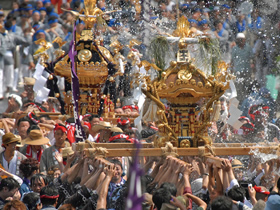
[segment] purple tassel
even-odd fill
[[[73,40],[71,41],[69,53],[68,52],[69,57],[71,60],[71,67],[72,65],[71,72],[72,82],[71,82],[73,98],[74,102],[74,111],[75,127],[76,135],[75,133],[76,142],[84,141],[86,138],[86,136],[81,124],[79,117],[78,106],[79,94],[80,96],[79,87],[79,80],[76,74],[75,67],[75,57],[77,53],[75,50],[75,45],[74,45],[76,29],[76,25],[74,24],[73,36]]]
[[[136,153],[135,153],[133,162],[130,168],[129,179],[128,194],[126,204],[126,210],[142,210],[142,205],[143,199],[141,187],[141,175],[143,175],[143,172],[141,168],[140,169],[138,165],[139,161],[139,155],[141,144],[137,142],[135,143],[136,147]]]

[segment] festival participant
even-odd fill
[[[42,28],[43,26],[43,25],[40,21],[40,17],[41,19],[40,15],[40,11],[36,10],[34,10],[32,14],[32,24],[31,22],[32,26],[37,25],[39,25],[39,28]]]
[[[23,182],[21,186],[20,187],[20,193],[22,197],[23,195],[23,194],[31,192],[30,183],[31,177],[36,174],[38,173],[39,169],[39,164],[37,160],[33,158],[30,158],[22,160],[19,167],[20,171],[23,176]]]
[[[123,132],[120,128],[112,126],[111,123],[102,121],[102,122],[97,125],[96,125],[92,127],[92,131],[95,133],[99,133],[97,138],[96,141],[98,144],[99,142],[102,143],[109,142],[110,137],[112,136],[113,132],[116,132],[123,133]]]
[[[238,95],[237,94],[237,99],[240,101],[244,100],[248,93],[247,90],[249,90],[245,87],[249,84],[243,81],[250,81],[252,72],[251,68],[251,64],[253,57],[253,51],[251,47],[246,43],[246,38],[244,33],[238,33],[236,37],[236,45],[232,50],[232,59],[231,63],[233,68],[233,71],[237,77],[236,82],[236,87]]]
[[[44,174],[36,174],[32,176],[30,180],[30,184],[31,188],[32,191],[37,193],[39,194],[42,188],[48,185],[49,183],[48,179],[47,178]]]
[[[266,204],[265,210],[275,210],[279,208],[280,206],[280,195],[279,191],[280,187],[280,178],[278,178],[275,182],[274,186],[271,193],[270,192],[270,196],[269,196],[267,201]]]
[[[232,209],[233,205],[233,203],[231,199],[225,196],[220,196],[216,198],[215,198],[211,204],[211,209],[219,210]]]
[[[26,206],[28,209],[29,210],[39,210],[43,207],[42,206],[40,198],[41,197],[37,194],[39,193],[32,192],[25,194],[22,200],[22,201]]]
[[[33,56],[38,49],[42,47],[40,45],[35,43],[35,41],[39,39],[43,39],[49,41],[51,41],[46,39],[49,38],[47,34],[43,29],[39,29],[34,33],[32,43],[29,47],[28,52],[28,56],[24,62],[25,64],[29,65],[30,69],[33,69],[35,66],[37,60],[34,59]],[[46,51],[49,57],[48,61],[51,61],[54,55],[53,48],[51,47]]]
[[[251,116],[255,116],[254,117],[252,121],[254,123],[255,127],[253,134],[254,136],[259,137],[268,141],[273,142],[277,142],[279,138],[280,132],[279,128],[276,125],[269,122],[268,119],[269,114],[268,113],[267,106],[258,106],[258,107],[253,113]]]
[[[4,36],[0,33],[0,80],[4,79],[3,78],[4,66],[4,57],[6,50],[6,42],[3,40],[5,40]],[[0,85],[0,101],[4,99],[3,92],[4,94],[3,87],[4,89],[3,85],[3,82],[1,82]],[[0,15],[0,28],[4,26],[2,25],[1,24],[1,13]]]
[[[19,200],[13,200],[5,204],[5,207],[4,205],[3,210],[15,210],[13,209],[22,210],[26,210],[26,207],[24,203]]]
[[[16,135],[15,135],[12,133],[6,133],[2,138],[2,145],[5,149],[4,151],[0,153],[0,163],[3,168],[7,171],[18,176],[20,175],[19,166],[21,161],[27,158],[26,157],[23,154],[16,150],[16,146],[21,144],[21,140],[20,136]]]
[[[62,172],[61,171],[59,167],[55,166],[51,167],[51,168],[47,173],[48,177],[53,181],[54,179],[59,178]],[[62,157],[65,158],[65,156]]]
[[[19,192],[19,187],[20,187],[19,183],[13,178],[9,177],[8,178],[2,179],[0,185],[0,209],[3,209],[4,205],[8,202],[10,201],[6,200],[7,198],[12,197],[17,193]]]
[[[99,124],[100,122],[100,117],[97,115],[91,115],[88,119],[88,120],[91,125],[91,129],[89,130],[89,134],[88,139],[89,141],[94,142],[97,140],[98,136],[98,132],[96,132],[93,128],[94,126]]]
[[[135,117],[139,115],[139,110],[138,106],[134,105],[125,105],[127,106],[123,106],[122,109],[125,111],[123,112],[129,116]]]
[[[82,125],[83,128],[86,135],[86,139],[88,139],[90,134],[91,128],[91,124],[89,122],[85,121],[84,121]]]
[[[55,141],[54,145],[44,150],[41,158],[40,165],[40,172],[44,174],[46,174],[49,169],[53,166],[55,165],[59,165],[59,163],[63,161],[62,159],[61,152],[62,148],[66,147],[67,131],[66,127],[64,125],[60,124],[56,124],[55,128],[54,129],[54,135]]]
[[[31,43],[27,40],[25,36],[20,36],[13,33],[12,32],[12,25],[13,27],[12,21],[7,21],[5,24],[5,29],[2,28],[0,32],[4,37],[6,43],[7,49],[6,47],[7,50],[4,56],[4,74],[5,82],[3,79],[4,83],[4,87],[3,91],[5,91],[5,96],[7,99],[13,87],[14,79],[14,61],[13,54],[17,45],[20,45],[27,46]],[[7,31],[4,30],[6,29]]]
[[[229,62],[227,56],[227,55],[229,51],[229,42],[228,44],[229,37],[229,33],[223,26],[223,22],[220,20],[216,20],[214,23],[215,28],[216,30],[214,32],[215,37],[219,40],[219,45],[221,53],[222,59],[223,60],[226,62]]]
[[[51,210],[55,210],[56,208],[54,207],[56,207],[59,196],[59,194],[55,186],[46,186],[42,188],[40,192],[40,197],[42,205],[42,209]]]
[[[206,19],[204,19],[198,22],[198,27],[199,25],[200,29],[203,33],[205,35],[211,38],[214,38],[215,36],[214,32],[212,31],[209,25],[209,21]]]
[[[236,21],[234,26],[233,29],[234,34],[237,35],[239,33],[244,33],[244,34],[246,33],[247,25],[246,21],[245,16],[240,10],[237,15],[237,21]]]
[[[60,37],[60,38],[64,39],[64,34],[58,22],[58,15],[55,13],[51,13],[48,20],[48,25],[45,27],[44,28],[46,32],[50,35],[50,41],[52,42],[56,37]],[[58,46],[56,45],[54,45],[54,47],[56,50]]]
[[[20,96],[22,97],[23,104],[30,103],[30,102],[34,102],[34,98],[35,98],[34,94],[33,87],[36,81],[36,79],[31,77],[24,77],[23,80],[25,82],[19,84],[24,86],[24,90],[21,94]],[[27,75],[28,74],[23,72],[23,75]]]
[[[115,173],[110,182],[108,191],[107,200],[107,209],[115,208],[117,204],[116,205],[116,201],[119,195],[119,193],[122,189],[125,186],[123,185],[127,182],[122,178],[122,175],[123,171],[121,162],[117,160],[111,160],[110,162],[114,164],[115,168]]]
[[[22,101],[21,97],[15,94],[11,94],[10,96],[9,94],[8,101],[8,106],[6,110],[3,114],[4,116],[8,116],[8,114],[12,113],[19,112],[23,104]]]
[[[39,161],[40,163],[44,149],[48,148],[47,147],[46,145],[49,143],[49,139],[44,137],[42,132],[40,131],[42,130],[31,130],[26,139],[24,139],[24,143],[25,143],[24,147],[20,148],[21,153],[23,153],[28,158],[33,158]]]
[[[31,125],[32,124],[30,119],[26,116],[21,118],[17,121],[17,131],[19,136],[20,134],[21,139],[26,139],[27,137],[27,131],[28,129]]]
[[[130,128],[131,124],[130,126],[130,119],[126,117],[120,117],[122,118],[118,118],[117,121],[117,127],[121,128],[123,131],[124,131]]]

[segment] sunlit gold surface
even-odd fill
[[[92,54],[90,50],[86,49],[82,49],[84,50],[80,50],[78,54],[78,59],[83,62],[87,62],[92,58]]]

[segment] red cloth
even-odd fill
[[[75,127],[70,125],[70,126],[67,127],[67,138],[69,141],[71,145],[75,142]]]
[[[129,138],[129,136],[125,134],[118,134],[120,135],[116,135],[114,136],[109,138],[109,142],[110,142],[123,139],[128,140]]]
[[[130,123],[130,119],[124,120],[126,119],[122,120],[120,119],[122,118],[118,118],[117,121],[117,123],[124,126],[125,125],[126,125]]]
[[[27,158],[32,158],[32,150],[31,145],[27,145],[26,152],[26,154],[25,154]],[[37,159],[39,163],[43,152],[43,151],[42,147],[39,152],[38,150],[37,153]]]
[[[58,124],[56,124],[54,130],[54,132],[60,129],[61,130],[65,133],[67,133],[67,129],[63,126],[61,126]]]
[[[191,187],[185,187],[183,194],[190,193],[188,194],[192,194],[192,190]],[[193,200],[189,199],[189,205],[188,209],[192,209],[192,201]]]
[[[257,187],[256,184],[253,188],[255,189],[255,191],[263,194],[270,195],[270,192],[269,191],[265,191],[260,188],[262,187]]]
[[[86,126],[90,131],[91,129],[91,124],[88,122],[84,121],[84,125],[82,126]]]
[[[138,106],[134,105],[129,105],[122,107],[123,110],[128,109],[130,109],[132,112],[134,108],[135,109],[139,112],[139,110]]]

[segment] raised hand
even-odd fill
[[[61,163],[63,162],[63,157],[62,156],[59,152],[55,152],[55,157],[58,162]]]
[[[108,177],[112,178],[115,174],[115,166],[113,165],[108,165],[104,168],[104,172],[107,176]]]

